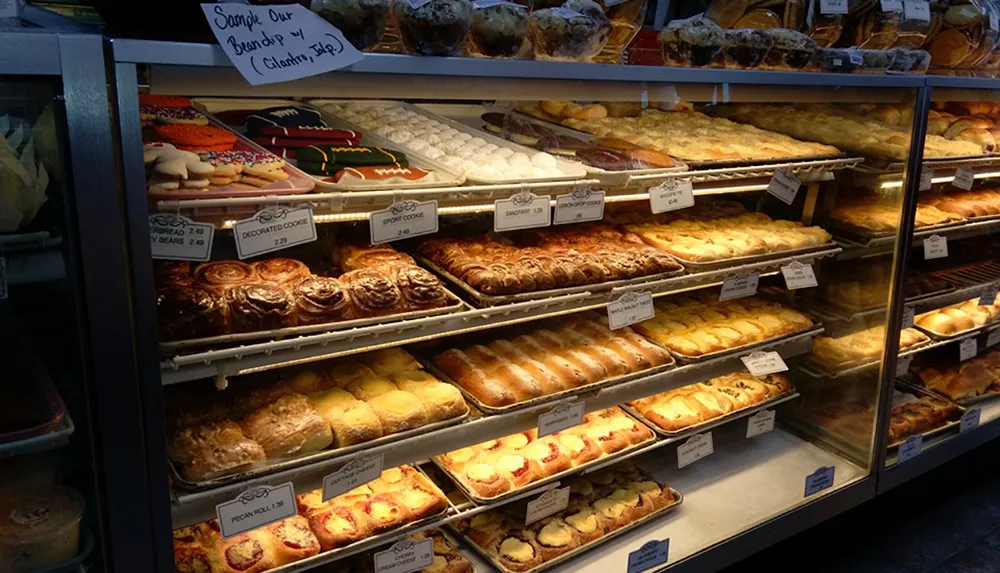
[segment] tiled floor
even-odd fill
[[[807,570],[814,573],[1000,573],[1000,442],[985,446],[877,499],[760,553],[727,570],[723,573],[746,573],[762,571]]]

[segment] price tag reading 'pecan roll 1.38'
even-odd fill
[[[298,509],[293,484],[286,483],[273,487],[263,486],[247,490],[234,500],[216,505],[216,512],[223,537],[228,538],[297,515]]]
[[[291,208],[282,207],[265,209],[247,219],[236,222],[233,229],[239,259],[245,259],[317,240],[317,235],[311,207],[303,206]]]

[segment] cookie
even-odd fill
[[[165,107],[186,107],[191,106],[192,102],[189,98],[181,96],[144,94],[139,94],[139,101],[140,105],[151,105]]]
[[[297,162],[305,162],[317,167],[320,172],[332,174],[341,169],[348,167],[379,166],[408,166],[407,158],[402,152],[370,146],[359,146],[355,147],[343,146],[314,145],[301,148],[296,153]],[[337,169],[330,170],[332,165]]]
[[[180,123],[166,125],[158,125],[153,128],[157,135],[168,142],[173,144],[179,149],[221,151],[230,150],[238,138],[233,132],[210,125],[196,125]]]
[[[437,179],[433,172],[424,169],[413,167],[360,167],[358,168],[347,168],[338,172],[332,177],[327,179],[335,183],[348,184],[356,186],[426,182],[432,182]]]
[[[251,185],[255,187],[262,187],[269,184],[273,183],[273,181],[267,179],[255,177],[244,174],[240,177],[239,182],[244,184]]]
[[[280,158],[287,159],[295,159],[298,148],[291,147],[287,148],[280,147],[264,146],[267,151],[275,155]]]
[[[212,176],[207,178],[210,183],[215,186],[223,187],[235,182],[238,181],[238,177],[218,176]]]
[[[318,110],[302,106],[283,106],[260,110],[248,116],[245,123],[246,132],[253,135],[257,134],[262,129],[270,126],[285,127],[327,127]]]
[[[359,139],[327,139],[305,138],[277,137],[279,136],[267,137],[258,135],[251,138],[254,142],[266,147],[293,148],[299,148],[314,145],[349,146],[359,146]]]
[[[358,132],[330,127],[300,127],[278,126],[269,125],[256,130],[255,135],[265,137],[279,137],[302,138],[325,140],[359,140],[362,134]]]
[[[160,123],[169,124],[178,123],[200,125],[208,125],[208,120],[206,116],[191,108],[173,107],[158,107],[154,118]]]
[[[209,145],[186,145],[177,143],[176,145],[178,149],[194,152],[204,151],[219,152],[232,150],[234,144],[224,144],[226,143]]]
[[[186,188],[204,188],[210,186],[210,181],[207,179],[189,179],[181,181],[181,185]]]
[[[215,172],[215,167],[201,159],[197,154],[179,149],[168,143],[151,143],[144,145],[144,163],[151,167],[152,171],[160,176],[179,179],[186,179],[190,177],[202,177]]]
[[[271,181],[276,181],[288,179],[289,175],[281,168],[275,169],[270,169],[260,166],[245,166],[243,170],[243,175],[258,178],[265,179]]]

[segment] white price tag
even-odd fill
[[[902,328],[911,328],[914,326],[915,314],[915,308],[912,306],[904,306],[904,310],[902,318]]]
[[[381,573],[409,573],[423,569],[432,565],[434,561],[433,539],[429,538],[419,541],[406,538],[394,544],[388,549],[374,554],[374,571]]]
[[[934,169],[927,167],[922,167],[920,174],[919,187],[919,191],[926,191],[932,189],[933,183]]]
[[[987,337],[986,346],[988,348],[997,345],[1000,341],[1000,329],[990,331]]]
[[[747,275],[729,277],[724,280],[720,294],[719,301],[724,301],[756,295],[760,275],[754,274]]]
[[[961,167],[957,169],[952,182],[952,186],[965,190],[971,190],[974,182],[975,171],[970,167]]]
[[[756,351],[746,356],[742,356],[741,359],[750,373],[754,376],[762,376],[770,374],[788,371],[788,367],[779,354],[773,351]]]
[[[556,205],[552,224],[557,225],[590,221],[598,221],[603,219],[605,200],[605,192],[587,189],[577,189],[568,194],[558,195],[556,199]]]
[[[747,427],[746,438],[750,438],[773,431],[774,427],[776,414],[775,410],[762,410],[749,417]]]
[[[21,11],[23,10],[23,6],[19,0],[0,0],[0,18],[21,18]]]
[[[908,438],[898,447],[897,463],[903,463],[921,454],[922,449],[922,442],[923,436],[919,434]]]
[[[505,0],[476,0],[473,4],[473,8],[478,10],[500,5],[507,6],[524,10],[527,10],[527,7],[516,3]]]
[[[614,330],[651,319],[656,315],[651,294],[647,292],[627,291],[616,300],[608,303],[607,307],[609,326],[610,330]]]
[[[848,14],[848,0],[820,0],[820,10],[821,14],[829,15]]]
[[[786,204],[791,205],[794,201],[801,184],[791,173],[784,169],[780,169],[775,172],[770,181],[767,188],[767,192],[773,195]],[[846,6],[846,0],[843,0],[844,5]]]
[[[978,304],[980,306],[991,306],[995,304],[998,291],[998,283],[992,283],[992,284],[985,286],[981,294]]]
[[[248,219],[239,221],[232,227],[239,259],[245,259],[317,240],[317,235],[311,207],[303,206],[292,208],[283,207],[264,209]]]
[[[535,195],[529,192],[523,192],[506,199],[500,199],[495,202],[494,223],[494,231],[499,232],[549,226],[551,221],[551,210],[548,196],[543,197]]]
[[[976,357],[978,350],[976,337],[970,337],[961,341],[960,346],[960,361],[966,361]]]
[[[903,11],[905,19],[926,21],[930,21],[931,16],[930,11],[929,2],[925,0],[903,0]]]
[[[583,421],[585,410],[585,403],[582,399],[572,402],[561,404],[549,411],[538,416],[538,428],[537,437],[539,438],[580,425]]]
[[[860,52],[853,49],[848,49],[848,54],[849,60],[852,65],[860,66],[864,63],[864,59]]]
[[[714,453],[714,449],[712,433],[709,431],[704,433],[694,435],[685,442],[677,447],[678,468],[681,469],[697,461]]]
[[[902,0],[880,0],[880,6],[882,11],[887,13],[892,12],[901,12],[903,9]]]
[[[933,235],[923,240],[924,256],[924,260],[929,260],[948,257],[948,249],[947,238],[937,235]]]
[[[256,529],[265,525],[297,515],[298,509],[293,484],[286,483],[275,487],[263,486],[247,490],[234,500],[218,504],[216,510],[223,538],[229,538]]]
[[[151,254],[153,259],[160,259],[194,261],[206,261],[210,259],[214,237],[214,225],[210,223],[197,223],[186,217],[163,213],[158,213],[149,216],[149,224],[151,244]]]
[[[960,422],[960,434],[974,429],[980,425],[981,415],[981,410],[978,408],[971,408],[962,415]]]
[[[818,286],[817,280],[812,265],[802,263],[794,260],[793,262],[781,268],[786,284],[787,290],[795,290],[805,288],[813,288]]]
[[[379,478],[382,472],[384,457],[381,453],[373,456],[356,459],[346,464],[337,471],[327,475],[323,478],[322,493],[322,501],[327,501]]]
[[[223,50],[250,85],[258,85],[288,81],[332,71],[349,66],[361,60],[363,55],[348,42],[340,30],[306,7],[296,4],[273,6],[252,6],[234,3],[201,4],[211,29]]]
[[[9,295],[8,291],[7,272],[7,267],[6,258],[0,254],[0,300],[6,300]]]
[[[804,497],[809,497],[832,486],[834,482],[835,472],[835,467],[831,466],[819,467],[814,473],[806,476],[805,480]]]
[[[651,211],[655,214],[692,207],[695,202],[691,180],[669,179],[657,186],[650,188],[649,193]]]
[[[385,209],[371,212],[369,217],[370,225],[370,236],[372,244],[384,243],[424,235],[436,233],[439,227],[438,210],[438,205],[436,200],[421,202],[408,200],[396,203]]]
[[[901,377],[906,375],[909,371],[910,365],[912,364],[913,356],[909,356],[901,357],[897,359],[896,368],[896,377]]]
[[[564,510],[568,507],[570,496],[570,487],[558,488],[550,489],[543,493],[537,498],[527,503],[525,522],[525,526],[529,525],[553,514]]]
[[[567,20],[584,16],[581,12],[562,6],[558,6],[552,9],[552,13],[556,14],[562,18]]]
[[[661,541],[652,540],[645,543],[638,549],[629,553],[626,573],[641,573],[647,570],[667,564],[669,557],[669,538]]]

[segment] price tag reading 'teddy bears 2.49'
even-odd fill
[[[434,560],[433,539],[428,538],[420,541],[416,541],[412,539],[404,539],[394,544],[386,550],[374,554],[374,571],[381,573],[411,573],[433,565]]]
[[[234,500],[216,505],[216,511],[223,537],[227,538],[244,533],[274,522],[294,516],[298,513],[298,509],[293,484],[287,483],[274,487],[263,486],[245,491]]]
[[[506,199],[495,200],[494,225],[494,231],[499,232],[549,226],[551,222],[551,210],[548,196],[538,196],[528,192],[523,192]]]
[[[436,200],[421,202],[408,200],[396,203],[385,209],[370,213],[370,237],[373,244],[383,243],[436,233],[438,229],[438,205]]]
[[[638,292],[630,291],[623,294],[616,300],[607,304],[609,328],[614,330],[651,319],[656,315],[651,294],[647,292]]]
[[[172,214],[158,213],[149,216],[149,223],[152,258],[157,259],[193,261],[206,261],[211,258],[212,246],[214,238],[214,226],[210,223],[197,223],[186,217]]]
[[[271,208],[260,211],[250,218],[239,221],[232,227],[239,259],[246,259],[254,256],[284,249],[317,240],[317,235],[311,207],[310,206],[287,208],[283,207]]]

